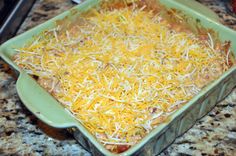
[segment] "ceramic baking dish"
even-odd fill
[[[69,112],[48,93],[32,78],[23,71],[18,68],[11,58],[16,52],[13,48],[19,48],[32,39],[36,35],[45,30],[55,27],[59,21],[73,20],[81,13],[99,4],[100,0],[88,0],[83,3],[68,11],[12,39],[4,43],[0,48],[0,56],[11,66],[19,72],[19,76],[16,85],[18,94],[25,106],[36,116],[41,120],[51,126],[58,128],[73,128],[76,139],[89,151],[94,155],[115,155],[104,148],[103,145],[98,142],[93,135],[88,132]],[[171,115],[168,121],[161,124],[146,136],[138,143],[125,152],[118,155],[153,155],[157,154],[174,141],[176,137],[178,137],[191,127],[194,123],[212,109],[216,103],[222,100],[236,85],[236,67],[232,67],[231,69],[224,73],[221,77],[210,84],[206,87],[196,96],[181,108]],[[216,15],[203,6],[196,2],[191,0],[160,0],[160,3],[169,9],[174,9],[180,11],[185,17],[190,25],[194,26],[199,25],[203,28],[212,29],[218,34],[219,38],[222,42],[227,41],[231,41],[231,50],[234,51],[233,55],[236,56],[236,32],[220,24]]]

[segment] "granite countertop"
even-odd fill
[[[91,155],[82,148],[67,130],[52,128],[43,123],[30,113],[21,102],[16,92],[15,84],[16,82],[16,78],[13,71],[0,58],[0,155]],[[219,156],[227,155],[231,156],[236,154],[236,89],[234,89],[232,93],[223,101],[216,106],[211,112],[199,121],[181,137],[177,138],[175,142],[160,154],[161,156],[174,155],[221,155]],[[39,24],[72,7],[73,5],[70,0],[59,0],[55,1],[51,0],[38,0],[34,6],[18,32],[19,34]],[[218,14],[224,24],[236,30],[236,18],[226,13],[224,4],[219,0],[197,0],[212,9]]]

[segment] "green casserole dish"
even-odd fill
[[[17,66],[12,60],[12,56],[16,53],[15,48],[19,48],[34,38],[32,37],[45,30],[55,27],[59,21],[65,20],[72,20],[79,16],[81,12],[84,12],[100,3],[100,0],[87,0],[87,1],[64,13],[12,39],[0,46],[0,56],[10,65],[20,73],[16,86],[18,94],[22,101],[29,110],[41,120],[53,127],[60,128],[73,128],[74,134],[78,141],[89,151],[94,155],[117,155],[110,152],[104,148],[102,144],[98,142],[92,134],[91,134],[59,103],[32,78]],[[224,73],[221,77],[210,84],[206,87],[196,96],[181,108],[171,115],[168,121],[161,124],[147,135],[138,143],[125,152],[118,155],[152,155],[157,154],[161,151],[192,126],[198,119],[202,117],[213,108],[215,104],[223,99],[232,90],[236,83],[236,67],[232,67],[231,69]],[[236,32],[220,24],[216,15],[201,5],[194,1],[186,0],[160,0],[160,3],[167,8],[174,9],[181,11],[189,24],[193,27],[200,25],[205,28],[214,30],[218,34],[219,38],[222,42],[227,41],[231,41],[231,50],[235,52],[233,54],[235,57],[236,47]]]

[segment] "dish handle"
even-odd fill
[[[28,109],[38,118],[47,124],[53,127],[58,128],[64,128],[75,127],[78,123],[71,114],[48,93],[41,87],[38,85],[36,81],[27,74],[24,72],[22,70],[16,84],[16,88],[19,96],[21,100]]]

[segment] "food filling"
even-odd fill
[[[35,37],[33,41],[22,48],[16,49],[19,53],[14,56],[14,60],[17,65],[31,75],[38,77],[37,81],[43,87],[71,112],[78,121],[82,124],[109,150],[115,153],[123,152],[140,141],[146,135],[160,124],[166,121],[171,114],[180,108],[185,104],[194,96],[199,93],[204,86],[216,79],[226,71],[233,65],[230,55],[229,45],[216,43],[210,32],[200,36],[171,22],[163,17],[160,12],[153,7],[151,8],[145,4],[141,6],[136,4],[135,3],[115,3],[112,8],[108,5],[97,10],[93,10],[81,16],[67,29],[60,25],[50,30],[46,31]],[[181,18],[177,14],[172,18]]]

